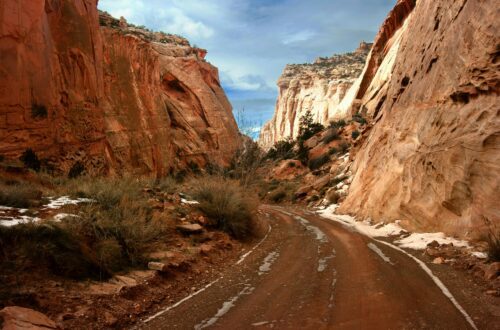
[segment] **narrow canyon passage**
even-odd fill
[[[308,211],[270,206],[263,206],[259,215],[269,223],[269,232],[255,247],[242,255],[241,259],[220,278],[181,301],[146,319],[138,328],[143,329],[252,329],[257,328],[304,329],[471,329],[471,325],[451,301],[415,261],[406,255],[343,226],[320,217]]]

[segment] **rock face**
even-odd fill
[[[416,229],[442,231],[464,237],[473,237],[479,235],[488,221],[498,225],[500,218],[500,206],[498,202],[500,177],[500,123],[499,90],[500,62],[498,4],[495,0],[475,1],[462,0],[449,2],[445,0],[427,1],[400,0],[385,22],[377,38],[363,75],[355,86],[357,98],[353,105],[374,121],[373,129],[357,151],[353,167],[355,175],[349,194],[339,211],[354,214],[361,218],[370,217],[375,220],[408,220]]]
[[[272,120],[263,126],[259,140],[259,144],[265,149],[269,149],[274,143],[289,137],[296,138],[298,134],[300,117],[310,110],[316,121],[325,124],[332,120],[343,118],[347,115],[350,103],[343,102],[346,97],[346,93],[362,72],[367,57],[372,45],[363,41],[355,52],[341,55],[335,55],[329,58],[318,58],[313,64],[297,64],[287,65],[278,81],[279,95],[274,116]]]
[[[125,20],[117,20],[97,10],[97,0],[34,0],[27,3],[8,0],[0,2],[0,119],[0,154],[10,158],[17,158],[26,148],[31,148],[50,165],[65,173],[77,160],[84,164],[88,172],[105,173],[165,174],[195,164],[202,166],[210,162],[222,165],[227,164],[240,143],[240,136],[227,99],[220,85],[217,69],[204,60],[207,51],[192,47],[181,37],[148,31],[127,24]]]

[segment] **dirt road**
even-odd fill
[[[181,301],[153,315],[141,324],[140,329],[253,329],[266,328],[289,329],[469,329],[474,328],[461,310],[445,294],[447,288],[440,288],[418,263],[403,253],[351,230],[341,224],[321,218],[311,212],[277,207],[263,206],[260,214],[268,220],[270,227],[268,234],[254,249],[250,250],[220,278]]]

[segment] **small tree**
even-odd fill
[[[321,124],[316,122],[315,123],[313,117],[310,111],[309,110],[300,118],[299,123],[299,133],[298,140],[301,141],[305,141],[307,140],[317,133],[323,130],[324,128],[325,127]]]

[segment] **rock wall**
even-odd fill
[[[301,64],[287,65],[278,81],[279,94],[273,119],[264,125],[260,133],[259,143],[264,149],[268,149],[275,143],[288,137],[297,138],[299,129],[299,120],[308,110],[312,113],[316,121],[325,124],[333,120],[343,118],[348,114],[349,104],[342,101],[346,98],[346,93],[362,72],[371,44],[363,42],[355,52],[341,55],[335,55],[329,58],[318,58],[313,64]]]
[[[377,221],[402,220],[413,229],[439,231],[460,236],[473,238],[484,232],[488,222],[498,225],[500,218],[500,206],[498,202],[500,177],[500,134],[499,79],[500,71],[499,8],[495,0],[473,1],[412,1],[400,0],[383,25],[358,86],[356,105],[375,122],[370,134],[356,151],[353,165],[354,177],[348,196],[338,211],[354,214],[361,218],[369,217]]]
[[[17,158],[26,148],[31,148],[49,165],[65,173],[77,161],[83,162],[89,172],[106,173],[164,174],[185,168],[193,163],[202,166],[208,163],[227,164],[241,142],[236,123],[232,115],[231,107],[220,85],[217,69],[204,60],[207,51],[191,47],[188,41],[176,36],[143,30],[98,12],[96,0],[36,0],[21,3],[13,0],[0,2],[0,121],[0,154],[9,158]]]

